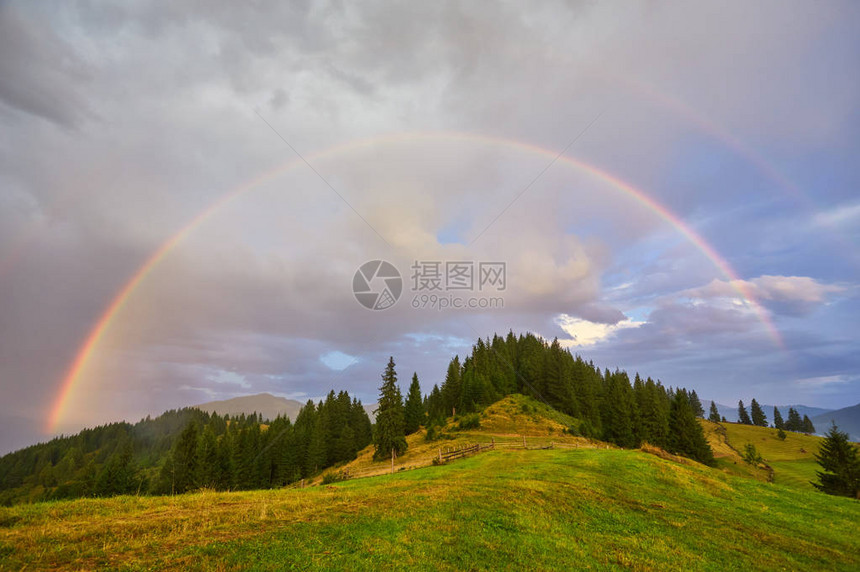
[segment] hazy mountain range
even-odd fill
[[[272,420],[278,416],[283,415],[294,421],[300,410],[305,403],[294,400],[272,395],[267,392],[253,395],[243,396],[228,399],[208,402],[193,406],[198,409],[211,413],[235,416],[242,414],[249,415],[256,412],[265,419]],[[376,404],[368,404],[363,407],[373,422]]]

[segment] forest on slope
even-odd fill
[[[0,504],[91,496],[107,496],[132,493],[171,494],[204,488],[235,490],[279,487],[316,474],[325,468],[353,459],[359,451],[387,433],[371,422],[360,402],[344,392],[331,391],[323,401],[306,403],[293,422],[284,416],[268,421],[256,415],[222,416],[190,408],[168,412],[153,419],[147,418],[135,424],[113,423],[23,449],[0,458]],[[696,392],[664,387],[660,382],[634,374],[632,382],[626,371],[603,369],[562,347],[556,339],[550,343],[530,333],[516,336],[511,331],[505,336],[477,340],[469,356],[450,360],[444,382],[422,397],[416,375],[406,401],[402,399],[391,359],[394,393],[380,403],[377,419],[404,419],[391,427],[401,434],[416,432],[419,426],[436,427],[451,415],[475,412],[515,392],[528,395],[578,420],[568,431],[585,437],[604,440],[629,449],[646,442],[706,464],[713,464],[712,452],[696,418],[704,414]]]

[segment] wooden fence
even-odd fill
[[[374,476],[423,468],[435,464],[441,464],[492,449],[511,449],[544,450],[559,448],[570,449],[582,449],[609,448],[607,444],[595,442],[574,443],[546,441],[537,437],[527,438],[523,436],[521,440],[511,441],[496,441],[494,437],[490,442],[468,444],[457,446],[440,447],[437,454],[430,459],[426,458],[401,465],[392,464],[390,469],[381,465],[355,469],[345,468],[339,471],[327,473],[333,479],[329,482]],[[291,486],[298,488],[312,485],[310,481],[305,483],[295,483]]]

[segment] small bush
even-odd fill
[[[480,428],[480,415],[478,414],[463,415],[458,424],[458,430],[475,429]]]
[[[751,442],[745,445],[743,456],[744,461],[751,465],[756,466],[763,461],[761,456],[758,452],[756,448]]]
[[[590,421],[586,419],[581,421],[578,430],[573,428],[569,428],[569,432],[572,430],[577,432],[572,434],[578,434],[578,435],[586,438],[593,439],[599,438],[598,432],[590,422]]]
[[[442,430],[442,427],[430,425],[427,429],[426,433],[424,437],[425,442],[431,442],[440,440],[445,439],[449,440],[454,438],[454,436],[446,433]]]
[[[778,438],[783,441],[785,440],[787,435],[786,434],[784,430],[780,428],[777,433],[777,438]]]
[[[331,472],[324,475],[322,480],[322,484],[325,485],[338,482],[345,480],[344,475],[339,472]]]

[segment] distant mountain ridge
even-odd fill
[[[241,396],[224,400],[218,400],[192,406],[202,411],[224,415],[238,416],[242,414],[249,415],[256,413],[269,420],[273,420],[280,415],[284,416],[294,421],[304,403],[295,400],[273,395],[268,393],[262,393],[253,395]],[[374,417],[373,412],[376,408],[376,404],[362,405],[372,421]]]
[[[860,403],[852,406],[819,414],[811,418],[818,432],[822,434],[828,430],[831,424],[831,421],[835,422],[839,429],[849,434],[849,438],[854,441],[860,441]]]
[[[242,414],[249,415],[256,412],[265,419],[272,420],[280,415],[285,416],[294,421],[304,403],[298,401],[277,396],[267,393],[261,393],[253,395],[241,396],[229,399],[212,401],[193,406],[202,411],[224,415],[238,416]]]

